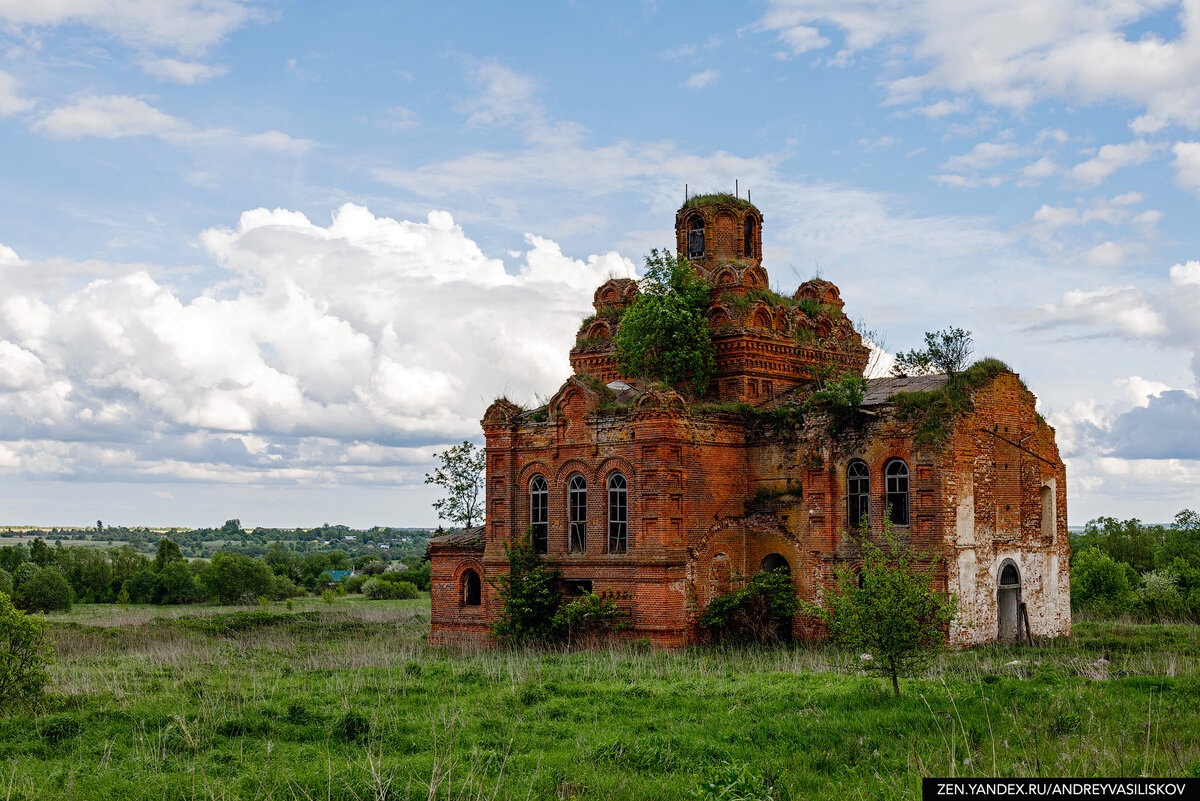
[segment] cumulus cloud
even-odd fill
[[[225,67],[190,61],[184,61],[170,58],[146,59],[141,65],[144,73],[160,81],[188,85],[200,84],[225,74],[229,70]]]
[[[1021,155],[1023,151],[1019,146],[1011,142],[996,143],[992,142],[983,142],[975,145],[968,153],[952,157],[943,162],[942,169],[954,172],[971,172],[990,168],[998,164]]]
[[[231,32],[251,20],[263,16],[251,3],[234,0],[55,0],[51,2],[29,2],[25,0],[0,0],[0,21],[16,26],[45,27],[64,25],[84,25],[112,35],[130,44],[173,48],[181,52],[198,53],[219,42]]]
[[[700,89],[707,86],[717,79],[719,74],[717,70],[713,69],[708,69],[694,74],[689,77],[685,83],[686,87],[692,89]]]
[[[198,241],[211,257],[229,271],[230,279],[197,297],[185,299],[138,266],[112,266],[109,275],[78,288],[65,283],[49,286],[35,276],[56,266],[0,259],[0,279],[9,290],[0,304],[0,420],[6,447],[28,475],[67,476],[95,472],[102,463],[128,480],[228,481],[239,475],[259,481],[393,481],[412,464],[428,461],[430,445],[473,435],[486,402],[502,392],[521,399],[553,389],[570,371],[565,357],[596,286],[611,275],[632,275],[633,264],[611,252],[579,260],[565,256],[554,242],[531,234],[514,270],[483,253],[446,212],[432,212],[423,223],[377,217],[365,208],[346,204],[322,227],[297,212],[261,209],[245,212],[235,227],[204,230]]]
[[[1143,139],[1123,144],[1110,144],[1102,146],[1096,156],[1073,167],[1066,173],[1069,180],[1082,187],[1095,187],[1116,170],[1144,163],[1163,149],[1164,145],[1160,143],[1147,143]]]
[[[1061,0],[1027,3],[991,0],[969,3],[920,2],[899,4],[888,0],[773,0],[756,28],[773,33],[796,54],[833,45],[832,31],[840,33],[841,49],[832,63],[846,63],[847,56],[875,47],[888,47],[888,64],[908,62],[929,67],[882,80],[890,103],[916,103],[932,91],[975,95],[988,104],[1019,109],[1049,98],[1084,104],[1118,99],[1145,109],[1145,119],[1134,132],[1151,133],[1155,119],[1200,128],[1200,85],[1194,80],[1200,60],[1200,19],[1189,2],[1146,0],[1093,4]],[[1132,37],[1127,29],[1167,10],[1178,15],[1180,31],[1173,39],[1147,33]]]

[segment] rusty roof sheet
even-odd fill
[[[429,539],[428,544],[430,548],[462,548],[467,549],[474,548],[483,549],[485,541],[485,526],[476,526],[441,535]]]
[[[863,401],[863,406],[874,406],[887,403],[896,393],[935,390],[945,385],[948,381],[948,375],[940,374],[905,377],[889,377],[868,379],[867,391]]]

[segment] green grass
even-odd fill
[[[924,677],[902,682],[902,697],[894,700],[882,682],[854,674],[852,656],[824,646],[769,650],[689,649],[670,653],[637,646],[597,651],[446,651],[426,648],[428,600],[375,602],[347,597],[330,606],[305,598],[289,614],[280,603],[265,609],[84,606],[48,619],[57,654],[50,701],[42,710],[0,713],[0,798],[476,799],[511,798],[677,799],[687,797],[701,774],[725,762],[748,766],[788,798],[919,798],[921,775],[1082,776],[1175,776],[1200,774],[1200,627],[1086,622],[1077,626],[1074,639],[1032,649],[989,647],[945,654]]]

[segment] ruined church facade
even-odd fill
[[[715,353],[715,371],[706,395],[699,400],[622,375],[612,347],[623,314],[638,295],[635,281],[610,279],[594,292],[595,314],[585,320],[569,358],[574,372],[545,405],[527,411],[502,398],[489,406],[481,422],[486,436],[486,525],[432,539],[432,644],[487,645],[499,604],[493,580],[507,571],[504,544],[523,537],[562,571],[566,594],[590,591],[612,600],[631,616],[625,635],[665,646],[686,645],[702,636],[696,620],[709,602],[751,573],[785,567],[800,598],[819,604],[842,568],[854,569],[859,553],[853,533],[863,526],[878,535],[887,517],[904,546],[938,557],[937,582],[959,600],[949,639],[959,645],[1017,639],[1018,627],[1040,637],[1070,634],[1070,621],[1065,469],[1051,428],[1035,410],[1035,398],[1016,374],[997,361],[971,371],[967,401],[945,412],[946,375],[868,379],[864,401],[844,420],[812,400],[821,380],[865,370],[870,352],[848,319],[837,286],[821,279],[804,282],[790,298],[772,292],[762,262],[762,214],[752,204],[727,194],[692,198],[676,213],[676,247],[712,285],[708,321]],[[821,636],[817,622],[801,614],[793,624],[795,637]]]

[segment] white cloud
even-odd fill
[[[1176,143],[1172,149],[1176,159],[1172,162],[1176,175],[1176,180],[1179,185],[1200,195],[1200,142],[1181,142]]]
[[[227,67],[202,63],[185,61],[169,58],[147,59],[141,63],[143,71],[148,75],[161,81],[186,85],[193,85],[203,83],[229,72]]]
[[[142,136],[156,136],[176,145],[233,145],[259,150],[295,155],[308,151],[317,143],[273,130],[250,135],[222,129],[197,129],[182,119],[166,114],[139,98],[127,96],[101,96],[89,95],[78,98],[73,104],[54,109],[32,124],[33,130],[57,139],[78,139],[86,137],[119,138]]]
[[[1111,267],[1123,263],[1126,259],[1125,249],[1119,244],[1111,241],[1107,241],[1090,249],[1083,254],[1084,260],[1093,265]]]
[[[1034,215],[1034,222],[1050,229],[1079,224],[1080,218],[1078,210],[1074,208],[1058,207],[1051,207],[1043,204]]]
[[[1070,181],[1080,186],[1089,188],[1096,186],[1114,172],[1119,169],[1144,163],[1164,148],[1162,143],[1147,143],[1143,139],[1123,144],[1110,144],[1102,146],[1096,156],[1073,167],[1065,173]]]
[[[33,101],[20,97],[17,91],[17,81],[4,71],[0,71],[0,118],[25,111],[33,106]]]
[[[1192,260],[1187,262],[1174,265],[1170,268],[1169,274],[1171,283],[1178,286],[1193,285],[1200,286],[1200,261]]]
[[[942,169],[952,172],[975,172],[993,167],[1003,162],[1017,157],[1024,152],[1021,147],[1011,142],[983,142],[977,144],[967,153],[949,158],[942,164]]]
[[[871,151],[876,149],[890,147],[896,143],[896,139],[893,136],[885,135],[872,140],[867,138],[860,139],[858,143],[867,151]]]
[[[717,79],[719,74],[717,70],[713,69],[708,69],[701,72],[695,73],[688,78],[685,84],[687,88],[694,89],[700,89],[707,86]]]
[[[962,95],[972,93],[988,104],[1018,109],[1052,98],[1078,104],[1121,100],[1142,107],[1148,116],[1138,133],[1149,133],[1151,117],[1200,128],[1200,86],[1194,78],[1200,62],[1199,18],[1190,2],[1175,3],[1164,0],[1123,0],[1119,2],[1085,3],[1068,0],[1015,3],[1005,0],[982,0],[970,3],[936,2],[895,3],[889,0],[774,0],[756,27],[773,32],[796,53],[826,47],[834,42],[816,26],[839,30],[844,40],[835,63],[844,63],[850,54],[885,45],[889,64],[913,63],[929,66],[883,80],[890,103],[914,103],[933,90]],[[1171,40],[1150,33],[1128,38],[1127,28],[1167,10],[1178,10],[1180,33]]]
[[[958,114],[965,113],[969,107],[968,101],[964,98],[959,97],[952,100],[943,100],[924,106],[919,107],[913,110],[917,113],[932,119],[939,119],[952,114]]]
[[[1167,329],[1161,316],[1139,289],[1131,286],[1119,287],[1102,287],[1092,291],[1074,290],[1065,293],[1059,303],[1045,307],[1046,315],[1056,324],[1086,324],[1098,326],[1127,336],[1140,337],[1154,336],[1166,333]]]
[[[90,136],[106,138],[152,135],[160,135],[186,129],[186,123],[160,111],[139,98],[119,95],[99,96],[91,95],[79,98],[72,105],[56,108],[33,124],[33,129],[59,139],[77,139]]]
[[[45,27],[63,25],[83,25],[109,33],[131,44],[159,47],[169,47],[187,53],[199,53],[219,42],[232,31],[249,21],[262,16],[250,3],[233,0],[54,0],[35,2],[24,0],[0,0],[0,21],[17,26]]]
[[[459,109],[469,114],[468,125],[502,125],[524,118],[541,116],[542,109],[534,100],[537,84],[529,77],[496,63],[486,63],[471,69],[468,78],[481,89],[477,96],[461,104]]]
[[[1022,168],[1020,172],[1023,179],[1030,182],[1035,182],[1052,176],[1061,172],[1063,169],[1052,160],[1046,157],[1043,157],[1038,160]]]
[[[483,253],[446,212],[431,212],[425,222],[396,221],[347,203],[322,227],[296,212],[260,209],[245,212],[235,227],[205,230],[198,241],[233,277],[189,301],[153,279],[143,267],[110,265],[109,274],[80,288],[48,287],[37,276],[58,265],[0,259],[0,279],[8,290],[0,306],[0,426],[26,474],[72,475],[95,470],[105,458],[111,470],[137,481],[161,475],[205,481],[396,480],[403,462],[425,462],[429,453],[411,447],[472,436],[486,402],[502,392],[521,399],[554,388],[570,371],[566,356],[596,286],[611,275],[632,275],[633,264],[613,253],[572,260],[551,240],[531,235],[515,272]],[[391,465],[388,470],[359,471],[363,463]]]

